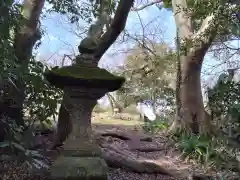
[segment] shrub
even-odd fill
[[[207,168],[211,167],[222,168],[228,166],[232,166],[230,169],[234,171],[239,168],[237,166],[236,155],[236,151],[232,149],[226,148],[226,144],[223,140],[213,137],[206,136],[200,135],[186,134],[188,133],[180,132],[182,133],[177,133],[172,137],[173,139],[176,143],[177,148],[181,150],[184,158],[192,159],[196,160],[201,163]]]
[[[10,119],[4,118],[0,119],[6,128],[7,136],[6,141],[0,142],[0,148],[4,148],[7,149],[8,153],[10,153],[10,155],[13,155],[18,158],[18,160],[22,161],[26,161],[30,168],[39,168],[37,169],[44,168],[48,168],[48,166],[47,159],[43,156],[41,155],[39,151],[35,150],[31,150],[30,148],[32,145],[34,138],[34,134],[31,128],[26,129],[24,132],[24,128],[17,125],[16,125],[15,121]]]
[[[157,119],[153,121],[149,121],[145,122],[144,123],[142,126],[142,128],[145,132],[153,134],[159,133],[159,132],[168,128],[168,126],[167,119],[164,117],[158,117]]]

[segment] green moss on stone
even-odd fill
[[[80,66],[75,65],[73,66],[66,66],[61,68],[55,69],[54,68],[51,72],[59,76],[72,77],[72,78],[81,79],[93,79],[100,80],[102,79],[107,80],[118,80],[123,79],[123,77],[119,77],[114,75],[107,71],[107,70],[96,67],[89,67],[78,65]]]

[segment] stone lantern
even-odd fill
[[[102,69],[90,63],[92,59],[85,53],[87,55],[75,65],[54,69],[46,73],[45,75],[48,81],[55,86],[64,90],[66,103],[64,105],[69,112],[72,124],[73,125],[72,132],[69,136],[64,145],[63,151],[61,155],[53,164],[51,172],[51,178],[55,180],[108,180],[108,169],[106,163],[101,157],[101,152],[92,135],[91,120],[91,116],[93,108],[97,104],[97,100],[102,97],[108,92],[114,91],[120,88],[124,81],[124,78],[113,75],[104,69]],[[77,57],[82,58],[83,56]]]

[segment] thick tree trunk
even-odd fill
[[[211,132],[211,122],[208,114],[205,112],[201,88],[201,69],[204,56],[206,52],[204,47],[195,51],[191,53],[187,54],[187,56],[181,56],[180,59],[181,64],[180,69],[179,77],[180,81],[177,81],[179,88],[178,96],[179,100],[178,105],[177,103],[177,108],[179,108],[177,116],[171,128],[169,128],[173,131],[179,130],[184,130],[190,133],[199,134],[205,134]]]
[[[172,4],[176,25],[177,26],[178,54],[179,55],[178,60],[180,63],[180,67],[178,67],[177,87],[180,89],[176,92],[177,108],[177,117],[174,122],[170,129],[175,131],[177,127],[183,128],[187,131],[191,133],[209,133],[211,129],[210,123],[211,124],[209,116],[205,111],[203,103],[203,99],[201,89],[201,69],[204,57],[208,49],[211,45],[216,35],[216,30],[218,25],[213,23],[214,16],[212,15],[207,16],[202,22],[201,26],[195,34],[196,29],[193,26],[193,21],[196,20],[191,18],[186,10],[188,8],[186,0],[172,0]],[[186,40],[192,42],[192,46],[187,46],[182,42],[186,42]],[[186,52],[180,52],[180,45],[186,49]]]
[[[200,125],[201,121],[204,121],[204,110],[202,94],[201,89],[201,83],[200,78],[202,63],[202,57],[190,55],[183,57],[181,57],[182,64],[181,71],[181,77],[182,81],[180,85],[180,96],[179,96],[181,103],[182,107],[181,111],[183,120],[183,125],[186,130],[198,134],[200,131]]]

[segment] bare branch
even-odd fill
[[[74,61],[70,54],[64,54],[64,55],[61,61],[61,66],[62,68],[65,64],[66,57],[67,58],[68,58],[73,62]]]
[[[162,2],[162,0],[155,0],[151,2],[150,2],[139,7],[133,8],[130,10],[135,11],[140,11],[148,7]]]
[[[135,37],[133,37],[129,35],[128,34],[129,38],[130,38],[137,42],[140,46],[141,47],[145,50],[149,51],[152,55],[157,56],[156,52],[147,46],[148,45],[144,42]]]
[[[135,0],[121,0],[118,5],[113,21],[110,26],[108,30],[104,33],[100,40],[98,48],[94,56],[99,59],[102,57],[102,56],[107,50],[115,41],[122,31],[124,30],[127,18],[130,10],[133,5],[134,1]]]

